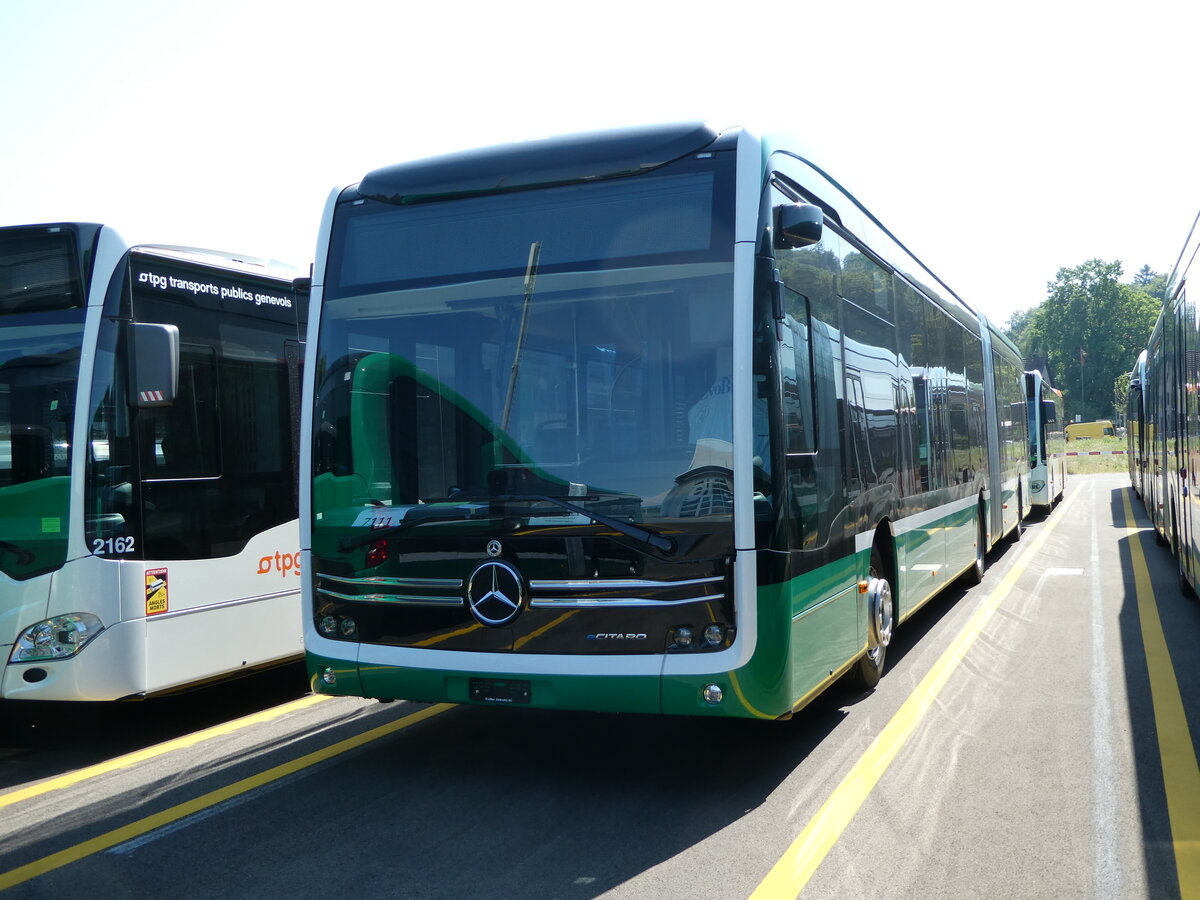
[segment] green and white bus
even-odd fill
[[[129,246],[111,227],[83,223],[0,227],[0,664],[0,697],[10,700],[116,700],[161,694],[301,657],[297,491],[299,396],[307,278],[297,284],[281,267],[212,252],[153,246]]]
[[[741,130],[684,124],[570,136],[478,150],[379,169],[329,198],[318,242],[303,415],[301,530],[306,652],[314,691],[365,697],[657,713],[785,718],[845,674],[869,688],[880,678],[893,629],[959,576],[982,577],[988,548],[1017,529],[1029,491],[1022,363],[1015,348],[922,265],[845,190],[794,147]]]
[[[1065,418],[1062,393],[1050,385],[1039,371],[1026,371],[1024,376],[1029,422],[1030,450],[1029,454],[1031,503],[1048,511],[1064,495],[1066,476],[1066,455]]]

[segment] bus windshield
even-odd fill
[[[71,432],[83,327],[83,309],[32,316],[9,316],[0,320],[0,571],[14,578],[23,579],[58,568],[66,558]]]
[[[462,519],[473,518],[472,502],[511,503],[503,515],[561,525],[588,523],[588,518],[539,497],[567,498],[572,505],[626,521],[707,523],[725,529],[732,517],[731,462],[732,290],[731,194],[712,161],[686,169],[611,181],[402,207],[373,202],[344,206],[335,222],[316,366],[314,522],[317,529],[346,519],[328,514],[339,508],[389,507],[402,518],[415,506],[431,503],[464,503]],[[379,518],[355,516],[356,524],[382,524]]]

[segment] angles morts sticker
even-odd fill
[[[145,573],[146,610],[146,616],[168,612],[168,570],[164,568],[147,569]]]

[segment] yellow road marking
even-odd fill
[[[1189,900],[1200,897],[1200,770],[1174,668],[1172,664],[1141,543],[1141,529],[1136,524],[1127,490],[1122,492],[1125,520],[1135,581],[1138,611],[1150,683],[1152,701],[1181,898]]]
[[[752,900],[773,900],[798,896],[905,743],[933,705],[938,695],[983,629],[1059,522],[1067,518],[1067,512],[1079,494],[1073,494],[1031,542],[1024,545],[1022,554],[923,679],[752,894]]]
[[[129,767],[172,751],[189,747],[220,736],[227,735],[249,726],[269,721],[331,698],[323,695],[310,695],[294,701],[137,751],[20,789],[0,795],[0,808],[37,796],[68,787],[98,776]]]
[[[0,874],[0,891],[113,847],[257,788],[454,708],[453,704],[437,704],[265,771],[101,835],[77,845],[4,873]]]

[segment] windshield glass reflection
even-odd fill
[[[527,504],[535,495],[550,495],[640,521],[705,517],[728,519],[733,510],[727,475],[732,463],[730,264],[720,263],[541,277],[529,298],[514,278],[337,301],[327,309],[317,414],[316,482],[349,503],[411,507],[422,501],[514,497]],[[550,506],[546,516],[571,516]]]

